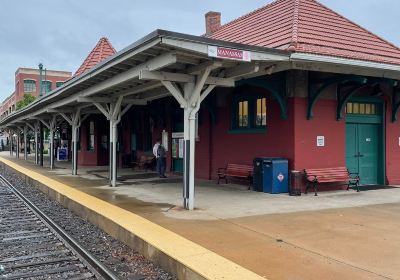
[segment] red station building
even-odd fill
[[[400,126],[393,111],[393,95],[398,83],[390,79],[369,78],[348,73],[341,75],[312,70],[298,70],[283,71],[257,79],[238,82],[234,89],[216,89],[217,93],[210,96],[199,113],[196,147],[196,178],[215,179],[217,168],[224,167],[228,163],[241,163],[252,164],[254,157],[283,157],[289,159],[290,169],[303,170],[307,168],[341,166],[347,166],[353,171],[359,173],[363,184],[400,184]],[[279,0],[224,25],[220,24],[220,13],[211,12],[206,15],[206,36],[213,39],[283,50],[305,56],[351,59],[368,62],[400,64],[400,49],[315,1]],[[124,116],[120,126],[119,147],[119,165],[126,158],[133,161],[143,154],[150,154],[155,140],[165,131],[169,134],[168,164],[167,171],[182,172],[182,155],[179,151],[179,139],[182,139],[183,121],[179,107],[172,97],[153,102],[146,107],[132,110]],[[104,116],[94,115],[84,122],[80,131],[79,165],[108,165],[107,144],[108,128],[101,125],[105,120]],[[115,50],[107,40],[102,38],[79,69],[77,74],[113,54]]]
[[[362,184],[400,184],[400,124],[397,119],[400,102],[400,49],[314,0],[278,0],[221,26],[220,12],[206,13],[206,34],[200,37],[158,30],[116,54],[108,39],[102,38],[86,59],[73,78],[59,92],[60,99],[68,89],[72,107],[87,101],[86,106],[95,105],[100,111],[87,113],[80,123],[77,143],[78,165],[108,165],[110,161],[110,133],[109,118],[112,104],[101,105],[112,93],[114,97],[127,92],[145,100],[145,104],[134,104],[126,108],[116,125],[117,162],[120,167],[128,166],[143,155],[151,155],[154,143],[161,135],[167,146],[167,171],[179,173],[184,170],[185,118],[180,97],[173,94],[181,89],[165,82],[167,76],[178,83],[192,78],[182,74],[194,72],[199,63],[186,57],[177,64],[165,66],[166,74],[150,73],[150,65],[137,76],[128,76],[139,65],[121,61],[128,51],[135,50],[135,63],[144,63],[147,59],[163,55],[173,45],[172,51],[189,50],[187,55],[208,49],[208,59],[213,58],[215,49],[232,53],[217,53],[217,59],[233,58],[232,54],[241,54],[240,61],[224,60],[222,70],[213,79],[235,77],[234,87],[216,87],[203,99],[196,117],[195,148],[195,178],[212,179],[217,178],[217,169],[231,163],[251,165],[255,157],[281,157],[289,159],[289,169],[302,171],[307,168],[347,166],[351,172],[359,173]],[[268,64],[245,63],[257,57],[245,57],[249,52],[255,54],[264,50],[281,57]],[[144,87],[152,89],[160,85],[168,88],[171,94],[158,94],[156,98],[144,99],[145,95],[138,94]],[[141,51],[140,46],[158,37],[165,46]],[[159,79],[163,84],[141,83],[145,80]],[[252,68],[253,74],[241,77],[241,72]],[[88,98],[95,90],[100,93],[96,100]],[[38,105],[33,104],[26,112],[33,112]],[[55,91],[54,104],[65,104],[58,100]],[[10,124],[15,118],[8,118],[2,125]],[[103,69],[104,75],[94,75]],[[16,117],[23,119],[23,111]],[[118,88],[123,81],[128,85]],[[174,43],[177,37],[181,43]],[[105,90],[110,84],[110,91]]]

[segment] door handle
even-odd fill
[[[360,154],[359,157],[363,157],[365,156]]]

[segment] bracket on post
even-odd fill
[[[342,75],[344,76],[340,76],[332,78],[326,79],[323,83],[323,84],[313,90],[311,88],[311,81],[309,80],[308,100],[307,119],[309,120],[313,118],[314,114],[313,115],[313,110],[317,101],[324,91],[327,88],[332,85],[337,84],[344,84],[349,82],[362,83],[367,83],[366,78],[358,76],[350,75]]]
[[[394,87],[393,86],[392,95],[392,122],[396,122],[397,120],[397,113],[400,107],[400,88]]]
[[[342,90],[346,85],[342,82],[337,84],[337,89],[336,93],[337,97],[337,115],[336,117],[338,121],[342,119],[343,115],[343,109],[349,99],[357,93],[357,91],[364,87],[368,86],[367,83],[367,79],[365,79],[358,81],[357,83],[359,82],[359,84],[353,85],[343,94],[342,95]]]
[[[261,88],[266,90],[270,92],[276,99],[280,107],[281,111],[281,118],[285,121],[288,117],[288,108],[286,96],[286,79],[282,79],[281,82],[270,82],[264,79],[257,78],[253,78],[251,79],[243,80],[236,82],[237,87],[238,86],[243,85],[248,85]]]

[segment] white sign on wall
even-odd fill
[[[184,156],[184,147],[185,143],[183,138],[179,138],[179,142],[178,147],[179,145],[178,156],[179,158],[183,158]]]
[[[399,147],[400,145],[400,136],[399,138]]]
[[[166,151],[168,151],[168,146],[169,148],[168,141],[168,132],[164,130],[162,132],[162,144]]]
[[[317,147],[324,147],[325,145],[325,137],[323,136],[317,136]]]

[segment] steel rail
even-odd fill
[[[84,248],[71,236],[63,229],[58,225],[27,198],[20,192],[2,175],[0,175],[0,180],[4,182],[6,186],[10,188],[15,195],[19,198],[31,209],[33,213],[46,223],[59,237],[63,243],[69,247],[78,257],[80,260],[89,264],[90,268],[94,269],[93,273],[94,272],[101,276],[104,280],[121,280],[115,274],[106,267],[95,257]]]

